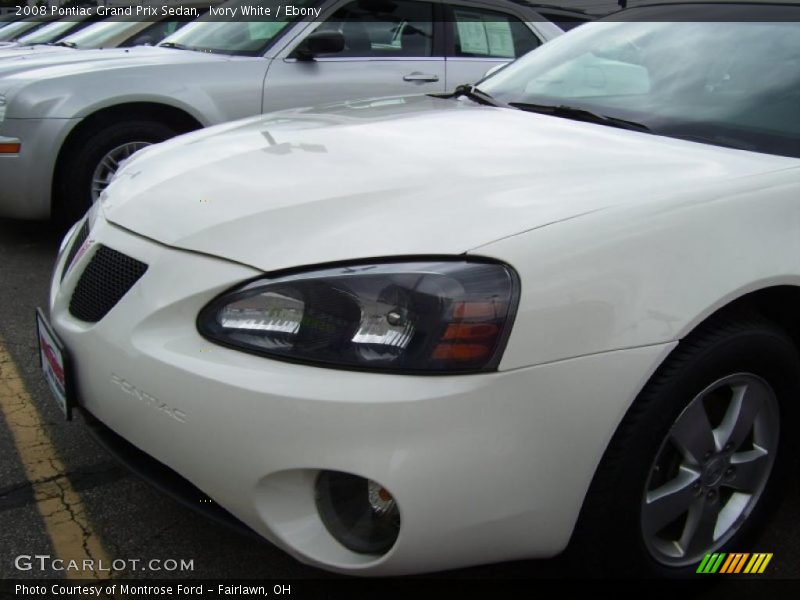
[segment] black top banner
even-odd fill
[[[0,0],[0,23],[13,18],[43,21],[65,20],[74,21],[111,19],[157,22],[165,19],[246,22],[264,22],[323,21],[330,18],[341,20],[342,14],[347,13],[349,19],[357,20],[362,12],[374,18],[384,15],[388,18],[399,11],[408,10],[406,5],[426,3],[436,7],[453,6],[519,11],[524,20],[576,23],[602,18],[606,20],[665,21],[687,22],[800,21],[800,0],[751,0],[747,2],[722,2],[718,0],[693,0],[673,1],[641,0],[553,0],[542,2],[531,0],[218,0],[99,0],[95,2],[76,0],[29,3],[16,0]],[[437,9],[432,11],[434,21],[452,21],[452,10]]]

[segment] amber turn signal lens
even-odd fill
[[[454,303],[453,310],[453,316],[454,320],[472,319],[490,319],[495,318],[507,311],[507,304],[490,301],[489,302],[471,301],[462,301]]]
[[[463,323],[457,324],[449,324],[443,337],[444,340],[483,340],[487,338],[493,338],[498,335],[500,330],[498,325],[494,324],[489,324],[477,323],[475,324]]]
[[[0,154],[18,154],[21,149],[21,144],[17,143],[2,143],[0,146]]]
[[[440,344],[434,349],[433,358],[437,360],[458,361],[473,361],[482,359],[489,355],[491,348],[485,345],[475,344],[457,344]]]

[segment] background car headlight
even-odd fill
[[[271,357],[328,366],[412,373],[485,371],[496,368],[509,333],[518,300],[517,274],[507,265],[486,262],[440,261],[436,262],[394,263],[343,266],[255,281],[215,299],[198,317],[198,330],[210,340],[246,351]]]

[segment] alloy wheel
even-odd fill
[[[651,555],[660,563],[673,567],[684,566],[700,560],[704,554],[717,550],[738,531],[758,502],[771,473],[777,451],[780,427],[778,401],[774,391],[768,383],[754,374],[738,373],[718,380],[699,393],[680,414],[670,429],[651,466],[641,505],[641,525],[645,543]]]
[[[101,193],[108,185],[122,162],[131,156],[136,152],[150,145],[150,142],[138,141],[123,144],[112,149],[100,160],[92,175],[91,190],[91,195],[92,203],[96,202],[99,198]]]

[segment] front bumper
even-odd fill
[[[20,153],[0,154],[0,217],[27,219],[44,219],[50,217],[53,177],[58,151],[69,132],[78,120],[64,119],[6,119],[0,126],[0,139],[12,140],[21,145]]]
[[[599,458],[625,410],[671,345],[617,351],[504,372],[465,376],[404,376],[333,370],[268,360],[211,344],[196,332],[195,317],[216,294],[260,274],[248,267],[162,246],[114,227],[100,218],[91,232],[90,245],[61,283],[62,264],[57,266],[51,293],[51,321],[72,355],[79,396],[84,408],[128,441],[181,474],[244,523],[302,561],[339,572],[381,575],[422,572],[505,560],[551,556],[565,549]],[[330,535],[317,514],[313,484],[320,469],[345,471],[378,481],[393,493],[403,522],[395,546],[382,556],[360,555],[344,548]],[[102,320],[92,325],[73,319],[68,308],[71,292],[98,242],[146,263],[149,270]]]

